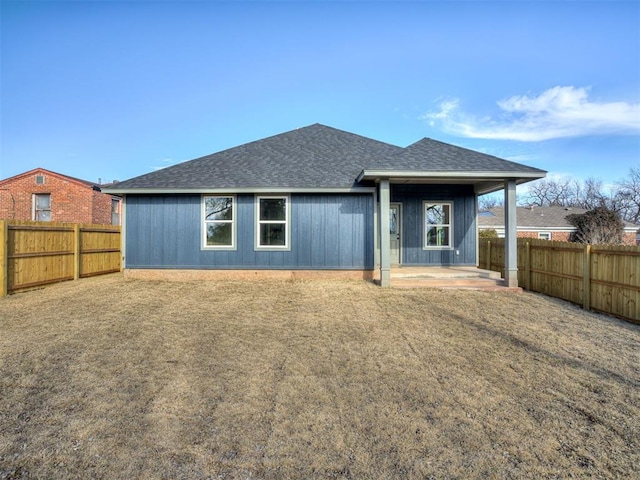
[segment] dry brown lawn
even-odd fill
[[[169,282],[126,279],[119,274],[61,284],[0,299],[0,478],[278,479],[283,478],[640,478],[640,326],[585,311],[540,295],[409,289],[382,289],[364,282],[297,281],[243,282]]]

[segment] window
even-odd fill
[[[452,213],[453,207],[452,203],[434,203],[424,202],[424,249],[439,249],[452,248],[453,235],[452,220]]]
[[[289,249],[289,206],[290,200],[288,196],[264,196],[262,197],[256,197],[257,225],[257,231],[256,248],[261,249]]]
[[[51,221],[51,211],[50,194],[33,194],[33,221]]]
[[[235,196],[203,196],[203,247],[209,249],[235,249],[235,214],[234,212]]]
[[[43,185],[45,182],[45,177],[42,175],[36,175],[35,180],[37,185]]]
[[[549,240],[551,240],[551,233],[549,232],[539,232],[538,235],[538,239]]]
[[[111,205],[111,221],[112,225],[120,225],[120,200],[115,198],[112,198]]]

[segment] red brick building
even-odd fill
[[[8,219],[42,221],[65,222],[92,224],[120,224],[121,201],[119,197],[103,193],[100,188],[105,186],[71,177],[41,168],[37,168],[29,171],[0,181],[0,219]]]
[[[533,238],[557,241],[568,241],[572,233],[576,231],[575,227],[567,221],[566,217],[571,214],[584,214],[587,210],[578,208],[569,208],[556,206],[546,207],[517,207],[516,211],[517,221],[517,238]],[[504,237],[505,224],[503,207],[495,207],[479,213],[478,218],[478,230],[495,230],[499,237]],[[624,222],[623,243],[629,245],[639,244],[639,225]]]

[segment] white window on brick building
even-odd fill
[[[35,221],[51,221],[51,207],[50,194],[33,194],[33,212],[32,219]]]
[[[120,217],[121,219],[120,210],[120,200],[115,198],[112,198],[111,203],[111,224],[114,225],[120,225]]]

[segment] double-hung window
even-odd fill
[[[448,249],[453,248],[453,227],[452,223],[453,213],[453,204],[449,202],[434,203],[430,202],[423,202],[424,212],[424,249]]]
[[[120,200],[115,198],[112,198],[111,203],[111,224],[114,225],[119,225],[121,224],[120,219]]]
[[[290,197],[288,196],[256,196],[256,218],[257,222],[256,235],[256,249],[289,249],[289,244],[290,230],[289,226],[290,216]]]
[[[33,221],[51,221],[51,198],[50,194],[33,194]]]
[[[235,196],[212,196],[203,196],[203,248],[208,249],[234,249],[236,233],[235,230]]]

